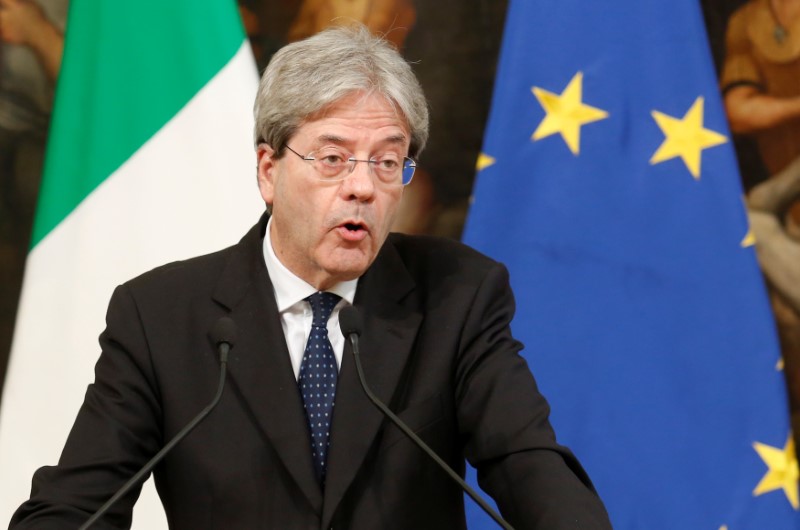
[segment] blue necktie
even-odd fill
[[[311,304],[313,315],[312,327],[301,364],[298,381],[311,434],[312,456],[315,471],[320,485],[325,486],[326,462],[329,445],[330,427],[332,419],[338,371],[335,356],[328,337],[327,322],[340,297],[332,293],[318,292],[305,299]]]

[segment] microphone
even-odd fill
[[[217,320],[209,334],[212,341],[218,349],[219,356],[223,371],[226,367],[228,354],[236,341],[237,337],[237,328],[235,323],[230,317],[224,316]]]
[[[89,528],[95,523],[134,486],[147,476],[156,465],[181,441],[200,423],[204,420],[220,401],[224,388],[226,377],[228,355],[235,343],[237,336],[237,330],[235,322],[229,317],[223,316],[217,320],[209,334],[212,341],[216,347],[219,355],[220,367],[220,376],[217,391],[211,403],[206,407],[179,432],[149,461],[132,477],[102,506],[78,529],[85,530]]]
[[[341,330],[344,336],[349,339],[352,345],[353,356],[361,386],[370,401],[408,437],[443,469],[500,527],[506,530],[515,530],[451,468],[401,420],[383,403],[377,398],[367,386],[360,360],[359,343],[359,338],[363,330],[363,319],[359,310],[351,305],[342,308],[339,314],[339,321]]]

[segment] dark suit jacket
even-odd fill
[[[214,254],[158,268],[117,288],[110,302],[95,383],[91,384],[58,466],[41,468],[34,477],[32,498],[15,513],[12,528],[76,528],[212,399],[220,367],[208,331],[220,316],[229,315],[238,325],[238,338],[230,356],[227,389],[213,413],[155,469],[155,481],[172,529],[437,529],[465,528],[462,491],[368,401],[359,385],[348,345],[342,363],[333,419],[326,488],[323,493],[314,478],[306,422],[262,252],[266,216],[237,245]],[[505,267],[453,241],[392,234],[359,283],[355,300],[366,320],[360,343],[365,374],[372,390],[451,466],[463,474],[465,456],[478,470],[481,486],[495,498],[502,513],[517,529],[610,529],[606,513],[581,467],[569,451],[556,444],[548,419],[549,411],[508,328],[514,308]],[[103,521],[114,527],[127,527],[138,490],[121,501]]]

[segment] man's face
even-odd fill
[[[354,170],[342,180],[323,183],[313,165],[288,151],[279,160],[273,157],[274,152],[270,146],[263,145],[258,148],[258,180],[262,197],[272,208],[271,241],[278,259],[292,272],[321,291],[339,282],[359,277],[370,266],[384,242],[395,217],[403,189],[402,185],[383,183],[372,175],[367,163],[357,163]],[[363,161],[388,151],[405,157],[409,149],[410,134],[406,123],[383,97],[356,93],[331,106],[317,119],[305,122],[288,142],[289,147],[303,156],[326,147],[337,147]]]

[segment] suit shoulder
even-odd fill
[[[219,275],[231,255],[236,250],[236,245],[218,251],[184,260],[175,261],[157,267],[127,281],[125,285],[135,291],[167,290],[172,290],[183,284],[196,287],[206,282],[210,282]]]
[[[396,233],[392,233],[389,238],[389,242],[393,245],[408,268],[412,270],[423,268],[436,270],[440,268],[451,269],[455,268],[463,271],[486,271],[503,265],[474,249],[454,239],[432,236],[415,236]]]

